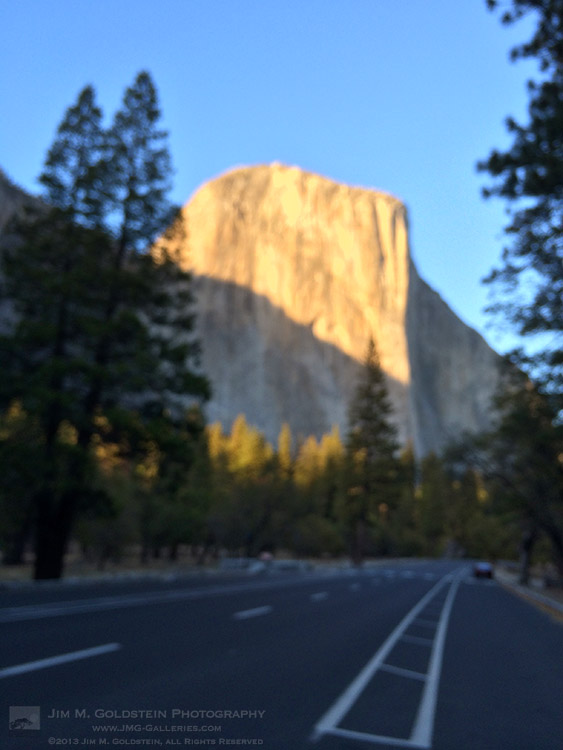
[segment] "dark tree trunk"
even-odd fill
[[[245,542],[244,555],[248,558],[254,557],[253,556],[254,552],[254,548],[253,539],[249,540],[247,540],[246,544]]]
[[[529,581],[530,571],[531,556],[537,536],[537,529],[533,527],[525,530],[522,535],[520,550],[520,572],[519,583],[522,585],[528,585]]]
[[[352,549],[351,556],[353,564],[358,567],[362,566],[364,559],[366,535],[366,525],[364,519],[358,519],[355,524],[352,534]]]
[[[48,523],[41,522],[37,530],[36,539],[34,573],[34,580],[58,579],[62,577],[64,561],[68,538],[52,519]]]
[[[548,531],[549,536],[552,544],[553,552],[553,560],[558,572],[559,581],[563,583],[563,533],[557,526],[553,525]]]
[[[111,549],[110,545],[102,545],[98,557],[96,566],[98,571],[102,572],[105,570],[107,561],[111,558]]]
[[[51,489],[47,487],[42,490],[38,499],[38,508],[35,553],[34,580],[58,579],[62,577],[64,565],[64,558],[69,540],[76,509],[76,496],[74,492],[67,492],[58,500]]]
[[[146,565],[148,563],[150,550],[150,540],[146,537],[144,537],[142,542],[140,554],[140,561],[142,565]]]

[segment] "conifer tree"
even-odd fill
[[[141,73],[127,90],[110,131],[105,131],[92,87],[85,88],[63,118],[40,179],[45,188],[45,206],[17,228],[2,258],[3,292],[13,305],[14,317],[0,339],[0,351],[6,370],[0,397],[3,406],[16,401],[40,426],[43,457],[37,467],[41,485],[34,498],[36,513],[36,578],[60,578],[67,543],[78,511],[91,494],[92,444],[95,437],[103,441],[108,434],[131,450],[141,451],[178,424],[188,431],[195,422],[183,419],[184,398],[205,399],[209,393],[208,381],[197,371],[198,344],[194,339],[190,276],[175,263],[173,239],[152,250],[154,241],[170,224],[173,213],[166,196],[170,178],[170,161],[164,133],[158,129],[159,111],[155,89],[148,73]],[[173,224],[176,239],[181,231],[178,221]]]
[[[537,23],[530,40],[511,49],[512,60],[536,59],[540,69],[540,79],[529,82],[528,121],[523,124],[510,117],[505,121],[513,142],[505,152],[494,150],[477,167],[493,177],[493,185],[484,190],[485,197],[496,196],[507,201],[510,221],[505,230],[510,242],[503,250],[500,267],[494,269],[486,280],[500,295],[490,309],[503,315],[529,346],[514,353],[512,358],[534,378],[536,386],[529,383],[508,390],[500,407],[502,417],[499,429],[491,438],[501,448],[495,459],[501,462],[503,477],[517,476],[515,499],[526,489],[522,520],[526,527],[524,547],[531,544],[538,528],[543,526],[552,540],[557,565],[563,576],[563,541],[560,430],[563,411],[563,25],[563,0],[513,0],[505,4],[495,0],[486,0],[490,10],[500,9],[502,23],[511,24],[530,14]],[[513,448],[504,456],[507,438]],[[521,458],[511,464],[512,456]]]
[[[392,420],[392,408],[384,375],[373,339],[370,339],[367,352],[352,401],[349,410],[349,430],[347,440],[348,473],[348,486],[345,504],[345,516],[350,527],[352,558],[355,564],[361,564],[365,551],[369,526],[373,524],[379,510],[392,504],[396,495],[399,469],[397,454],[398,450],[397,432]]]
[[[519,362],[526,365],[535,378],[540,378],[558,401],[558,409],[563,408],[561,397],[563,382],[563,232],[561,221],[563,202],[563,3],[559,0],[513,0],[505,6],[496,0],[488,0],[489,9],[501,8],[503,24],[513,24],[528,13],[538,21],[535,32],[529,41],[514,48],[510,53],[513,60],[534,58],[538,60],[542,74],[541,81],[529,81],[529,121],[523,125],[510,116],[506,121],[507,128],[513,139],[510,148],[504,152],[493,150],[487,159],[479,163],[478,168],[495,178],[492,186],[483,191],[485,196],[498,196],[507,201],[510,222],[505,231],[510,241],[503,251],[501,265],[490,273],[486,280],[499,295],[489,310],[503,315],[525,339],[535,343],[524,356],[523,350],[517,353]]]
[[[522,547],[522,580],[526,583],[531,551],[539,532],[545,533],[552,544],[553,560],[563,581],[563,426],[556,416],[551,401],[538,387],[520,374],[513,373],[512,385],[498,400],[498,410],[501,415],[497,429],[490,437],[487,458],[492,479],[508,500],[513,508],[519,510],[523,528]]]
[[[421,461],[421,481],[418,490],[418,505],[420,529],[424,542],[424,550],[427,555],[436,556],[443,552],[446,530],[446,518],[450,488],[443,461],[434,453],[430,453]]]
[[[420,532],[419,503],[416,495],[417,465],[412,444],[409,442],[401,451],[399,459],[399,488],[396,506],[390,519],[390,525],[393,547],[396,554],[403,556],[419,555],[423,553],[423,539]]]
[[[290,428],[288,424],[284,423],[281,428],[278,438],[277,451],[277,459],[280,476],[283,481],[287,481],[292,477],[293,473],[292,442],[292,437]]]

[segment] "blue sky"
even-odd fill
[[[176,171],[173,199],[183,204],[203,182],[235,166],[281,161],[346,183],[384,190],[403,200],[409,209],[412,253],[421,275],[434,287],[462,319],[477,329],[500,351],[515,343],[512,338],[486,326],[488,318],[482,313],[488,293],[480,282],[500,256],[506,219],[501,201],[484,201],[479,192],[488,179],[475,171],[475,163],[495,147],[505,148],[510,143],[503,124],[507,114],[526,120],[526,80],[537,73],[534,63],[509,63],[509,47],[529,37],[532,23],[528,20],[507,29],[486,9],[485,0],[173,0],[23,0],[0,0],[0,166],[22,188],[38,192],[36,180],[60,119],[86,84],[93,84],[108,121],[138,70],[149,69],[157,86]]]

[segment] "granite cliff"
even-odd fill
[[[499,357],[476,332],[464,324],[419,276],[410,256],[406,208],[400,201],[382,192],[346,186],[296,168],[274,164],[233,170],[203,185],[183,208],[186,234],[181,262],[194,273],[198,330],[203,346],[203,369],[210,378],[214,396],[207,408],[208,421],[220,420],[227,429],[240,412],[274,443],[285,420],[295,436],[321,435],[337,424],[345,435],[348,405],[370,335],[376,340],[388,384],[402,441],[412,440],[418,456],[440,448],[450,437],[489,426],[490,400],[498,381]],[[0,170],[0,227],[31,198],[11,183]],[[0,320],[10,316],[8,300],[0,301]]]
[[[203,185],[183,208],[187,232],[182,262],[194,272],[199,331],[203,345],[203,366],[212,381],[214,396],[208,408],[208,419],[221,421],[226,428],[240,412],[275,442],[282,422],[288,421],[294,435],[322,434],[336,424],[345,435],[347,407],[370,335],[375,339],[387,378],[402,441],[412,440],[418,456],[439,448],[451,437],[488,427],[490,414],[490,400],[498,380],[499,357],[476,332],[464,324],[419,276],[410,256],[406,208],[399,200],[381,192],[342,185],[296,168],[274,165],[235,169]]]

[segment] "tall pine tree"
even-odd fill
[[[362,563],[366,550],[368,531],[381,514],[385,517],[396,496],[399,470],[397,432],[392,420],[392,406],[389,398],[385,377],[373,339],[370,339],[366,355],[349,411],[349,430],[346,444],[348,460],[347,491],[344,506],[346,521],[349,527],[351,543],[351,558],[356,565]]]
[[[512,60],[536,59],[540,69],[540,81],[529,81],[528,123],[520,124],[510,117],[506,121],[513,143],[505,153],[495,150],[478,167],[493,178],[493,185],[484,191],[485,196],[497,196],[507,201],[511,220],[505,231],[511,242],[503,249],[501,266],[493,270],[486,280],[500,295],[490,310],[502,314],[529,345],[512,356],[538,384],[533,386],[525,380],[507,390],[502,398],[500,426],[493,438],[503,475],[519,489],[514,496],[516,508],[521,490],[525,488],[523,519],[527,525],[531,517],[533,527],[542,526],[551,539],[557,564],[563,576],[563,487],[561,467],[560,436],[563,404],[563,0],[512,0],[507,4],[486,0],[490,10],[502,9],[501,22],[511,25],[529,13],[537,23],[530,41],[511,49]],[[504,456],[507,438],[511,450]],[[535,534],[526,532],[526,537],[533,541]]]
[[[479,163],[478,168],[494,178],[493,185],[484,190],[484,196],[499,196],[508,202],[510,221],[505,230],[510,241],[503,251],[501,265],[492,271],[486,280],[499,295],[490,310],[502,314],[532,346],[518,353],[520,363],[526,365],[535,378],[540,378],[553,396],[559,399],[558,408],[563,408],[561,396],[563,384],[563,55],[563,0],[513,0],[505,6],[496,0],[487,0],[490,9],[502,8],[502,22],[511,25],[527,14],[532,14],[538,23],[530,41],[514,48],[511,53],[513,60],[535,58],[539,62],[542,80],[528,82],[529,98],[529,121],[523,125],[510,116],[506,121],[507,128],[513,139],[511,147],[504,153],[494,149],[487,159]]]
[[[40,179],[45,188],[45,207],[18,227],[2,258],[3,291],[13,304],[14,316],[0,340],[6,375],[0,396],[4,405],[16,401],[39,425],[42,459],[37,469],[42,481],[34,496],[36,540],[35,578],[57,578],[62,574],[64,555],[77,513],[85,502],[91,502],[92,444],[109,436],[135,452],[184,423],[185,398],[201,400],[209,396],[208,382],[198,371],[198,343],[194,340],[190,276],[175,263],[174,248],[182,229],[167,198],[171,169],[165,134],[158,127],[160,115],[155,88],[148,73],[142,72],[127,91],[109,132],[104,130],[92,87],[85,88],[63,118]],[[172,224],[174,236],[155,249],[153,243]]]

